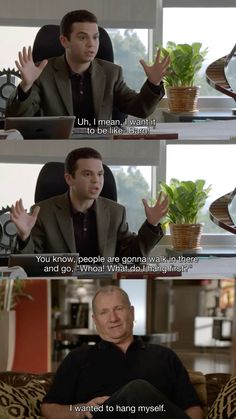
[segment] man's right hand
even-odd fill
[[[84,406],[90,406],[88,407],[95,406],[99,406],[103,404],[109,397],[110,396],[100,396],[102,397],[97,397],[84,404]],[[85,412],[83,418],[93,419],[93,414],[88,411],[89,412]]]
[[[25,241],[30,235],[32,229],[36,222],[37,218],[40,208],[39,206],[36,206],[31,214],[28,214],[23,205],[22,199],[16,201],[15,205],[12,205],[11,210],[11,220],[15,225],[17,229],[19,235],[22,241]]]
[[[47,64],[49,62],[46,59],[40,62],[40,64],[36,66],[33,60],[32,55],[32,51],[31,47],[28,47],[28,51],[24,46],[22,52],[19,52],[18,57],[19,57],[19,61],[15,61],[16,66],[20,72],[21,74],[22,81],[20,85],[23,91],[26,92],[30,89],[35,81],[40,75]]]

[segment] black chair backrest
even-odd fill
[[[59,25],[45,25],[39,29],[34,41],[32,53],[34,62],[39,62],[46,58],[49,58],[62,55],[64,53],[64,49],[60,42],[59,38],[60,34],[60,29]],[[96,57],[107,61],[114,62],[114,56],[112,43],[109,35],[105,29],[99,26],[99,31],[100,39],[99,48]],[[119,120],[121,124],[125,121],[127,115],[123,113],[118,109],[114,106],[112,117],[113,120]]]
[[[64,49],[59,39],[60,33],[60,29],[59,25],[45,25],[40,28],[35,38],[32,51],[33,57],[34,62],[39,62],[46,58],[50,58],[55,56],[59,56],[64,53]],[[99,41],[100,39],[99,48],[96,57],[105,60],[112,62],[114,61],[114,57],[112,43],[110,38],[107,32],[103,27],[99,27]]]
[[[68,189],[68,186],[64,178],[64,163],[60,162],[47,162],[42,168],[38,176],[35,192],[35,203],[42,201],[51,197],[65,193]],[[104,197],[112,200],[117,201],[117,190],[115,181],[114,176],[110,168],[103,164],[104,172],[104,185],[100,195]]]
[[[61,43],[59,38],[60,34],[60,29],[58,25],[45,25],[41,27],[36,35],[33,46],[32,53],[34,62],[39,62],[45,59],[53,57],[62,55],[64,53],[64,49]]]

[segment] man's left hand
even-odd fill
[[[156,58],[152,66],[147,65],[144,60],[140,60],[140,64],[142,65],[145,72],[150,82],[155,85],[159,85],[162,79],[165,75],[168,67],[170,63],[170,59],[169,56],[165,57],[162,61],[160,55],[160,49],[158,49],[157,52]]]
[[[168,210],[169,202],[167,195],[166,195],[162,192],[159,193],[156,203],[154,206],[149,206],[146,199],[142,199],[146,216],[148,222],[153,225],[157,225],[160,221],[163,216],[165,216]]]

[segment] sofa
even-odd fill
[[[19,372],[0,372],[0,419],[10,419],[14,418],[21,419],[41,419],[40,410],[40,404],[44,396],[52,381],[53,373],[36,374]],[[230,378],[230,374],[217,373],[213,374],[202,374],[201,372],[189,371],[190,379],[194,386],[202,403],[204,410],[206,416],[221,389]]]

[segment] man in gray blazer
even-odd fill
[[[19,54],[19,61],[16,61],[16,65],[21,74],[22,81],[9,100],[6,111],[6,116],[32,116],[37,115],[46,116],[75,115],[79,125],[94,126],[99,125],[99,120],[108,121],[112,118],[112,111],[114,104],[121,111],[137,117],[145,118],[153,112],[157,104],[164,94],[164,89],[161,81],[166,72],[169,62],[169,57],[161,61],[159,51],[153,65],[148,66],[143,60],[139,60],[148,78],[139,94],[128,88],[123,79],[121,67],[109,62],[95,58],[99,45],[99,34],[96,16],[85,10],[71,11],[62,19],[60,40],[65,50],[64,56],[46,59],[37,65],[33,62],[31,48],[24,48]]]
[[[25,211],[21,199],[11,208],[11,220],[15,223],[19,237],[17,250],[23,253],[78,253],[83,257],[97,256],[112,257],[116,256],[120,258],[129,257],[146,256],[157,243],[163,235],[160,223],[160,219],[166,214],[168,207],[168,200],[166,196],[160,195],[155,206],[151,207],[143,199],[146,220],[139,230],[137,235],[129,231],[125,213],[125,208],[121,205],[108,199],[99,196],[103,186],[103,175],[102,156],[95,150],[87,147],[73,150],[68,155],[65,162],[65,179],[69,187],[68,193],[48,199],[34,206],[30,214]]]

